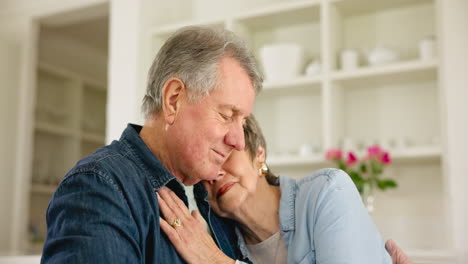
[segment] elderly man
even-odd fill
[[[251,112],[256,93],[261,89],[262,78],[254,59],[241,40],[230,32],[199,27],[190,27],[179,31],[166,42],[157,55],[150,70],[147,91],[143,101],[144,126],[129,125],[124,131],[120,139],[78,162],[67,174],[53,196],[47,212],[48,232],[41,263],[184,263],[160,228],[159,221],[160,214],[156,192],[166,185],[188,204],[184,185],[192,185],[202,180],[212,180],[216,178],[221,167],[232,151],[244,149],[243,121]],[[195,206],[205,218],[217,244],[227,256],[233,259],[239,259],[234,224],[213,214],[204,198],[207,191],[195,187]]]
[[[211,180],[216,178],[222,165],[233,150],[242,150],[244,146],[243,123],[251,111],[256,93],[260,90],[262,79],[254,59],[241,40],[231,32],[194,27],[181,30],[169,39],[157,54],[150,71],[147,92],[142,106],[146,117],[144,126],[128,125],[120,139],[78,162],[67,174],[53,196],[47,212],[48,231],[42,259],[44,263],[184,263],[170,242],[159,228],[159,209],[155,192],[164,186],[168,186],[186,201],[184,189],[180,183],[192,185],[202,180]],[[232,258],[237,258],[231,224],[212,215],[211,227],[221,248]]]

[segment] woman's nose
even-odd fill
[[[211,180],[207,182],[211,185],[212,185],[218,180],[224,176],[226,174],[225,171],[221,170],[222,171],[219,171],[216,179],[215,180]]]

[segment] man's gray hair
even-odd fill
[[[254,57],[241,39],[232,32],[225,29],[195,26],[191,26],[180,29],[169,38],[160,49],[154,60],[149,72],[146,93],[143,99],[142,111],[146,119],[154,113],[158,113],[162,108],[162,90],[166,81],[173,77],[181,79],[189,91],[188,95],[191,102],[196,102],[201,99],[218,86],[219,79],[218,72],[218,65],[222,57],[227,56],[236,60],[247,73],[257,94],[262,89],[263,76]]]

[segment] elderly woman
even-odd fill
[[[345,172],[335,169],[322,169],[298,180],[283,176],[277,177],[266,167],[266,144],[260,128],[253,117],[249,117],[244,128],[246,146],[245,151],[235,151],[226,162],[217,180],[203,183],[208,193],[208,200],[213,210],[220,216],[235,220],[238,224],[239,246],[242,253],[255,263],[367,263],[371,264],[392,262],[379,233],[362,202],[356,187]],[[207,258],[211,263],[227,263],[228,258],[220,251],[211,237],[204,227],[202,219],[196,211],[190,213],[185,204],[167,189],[159,191],[160,207],[165,218],[169,220],[178,219],[170,224],[160,218],[162,228],[184,259],[190,263],[206,263]]]

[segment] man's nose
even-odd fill
[[[225,138],[225,143],[230,146],[239,151],[243,150],[245,146],[244,132],[243,127],[243,123],[241,122],[236,122],[231,125],[231,126]]]

